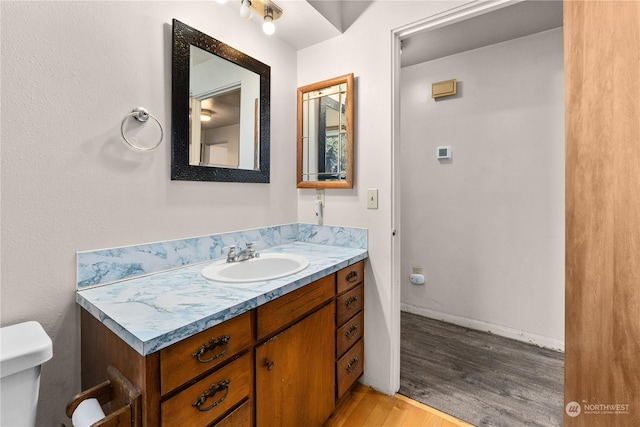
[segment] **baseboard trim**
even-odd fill
[[[533,344],[537,346],[554,350],[564,352],[564,342],[553,338],[547,337],[516,329],[451,314],[403,303],[401,303],[401,311],[405,311],[411,313],[457,325],[480,331],[489,332],[497,335],[516,340]]]

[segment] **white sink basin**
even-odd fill
[[[308,259],[299,255],[274,253],[267,253],[255,258],[243,261],[228,263],[224,260],[219,261],[209,265],[202,270],[202,274],[205,278],[216,281],[231,283],[244,283],[270,280],[285,277],[301,271],[309,265]]]

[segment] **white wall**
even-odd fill
[[[74,301],[76,251],[178,238],[285,223],[296,222],[295,151],[292,147],[295,136],[296,58],[295,51],[277,39],[263,35],[259,25],[241,20],[232,8],[211,2],[128,2],[1,2],[2,72],[1,86],[2,278],[1,322],[3,326],[32,319],[41,322],[54,342],[54,358],[43,366],[38,426],[54,426],[67,420],[63,413],[67,402],[80,389],[79,310]],[[171,105],[171,18],[177,18],[271,66],[271,185],[170,181]],[[120,138],[120,124],[124,117],[136,106],[144,106],[164,125],[165,139],[159,149],[149,154],[128,150]]]
[[[404,68],[401,75],[402,141],[401,173],[402,181],[402,306],[405,310],[555,348],[563,348],[564,326],[564,161],[563,40],[561,28]],[[430,96],[431,83],[457,77],[459,83],[457,96],[435,101]],[[423,267],[427,282],[424,286],[411,285],[408,280],[413,266]],[[436,158],[437,146],[452,145],[452,162],[439,162]]]
[[[350,190],[326,190],[324,216],[324,224],[366,227],[369,231],[369,260],[366,264],[365,311],[365,382],[384,392],[393,393],[398,389],[399,325],[399,298],[394,300],[392,269],[392,174],[391,167],[392,145],[392,30],[468,2],[438,1],[380,1],[371,3],[354,23],[341,35],[298,52],[298,86],[304,85],[353,72],[355,76],[355,163],[354,188]],[[315,190],[302,188],[298,193],[298,217],[301,222],[314,222]],[[366,188],[379,188],[379,209],[366,210]]]
[[[210,164],[226,165],[235,167],[239,167],[239,151],[240,145],[239,141],[240,129],[240,124],[226,126],[203,131],[203,144],[206,145],[205,152],[210,154],[206,161]],[[249,167],[240,167],[244,169],[254,169],[254,160]],[[254,156],[253,144],[251,144],[251,156]]]

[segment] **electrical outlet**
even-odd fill
[[[422,267],[415,267],[415,265],[412,269],[413,274],[423,274],[423,271]]]
[[[367,189],[367,209],[378,209],[378,189]]]

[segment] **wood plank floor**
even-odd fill
[[[562,425],[563,407],[563,354],[524,343],[403,312],[401,318],[401,384],[400,393],[476,426],[492,426],[507,427],[534,426],[557,427]]]
[[[329,420],[325,423],[324,427],[374,427],[378,426],[399,427],[471,427],[471,425],[454,418],[401,395],[389,396],[378,392],[361,384],[357,384],[352,390],[349,397],[342,402]]]

